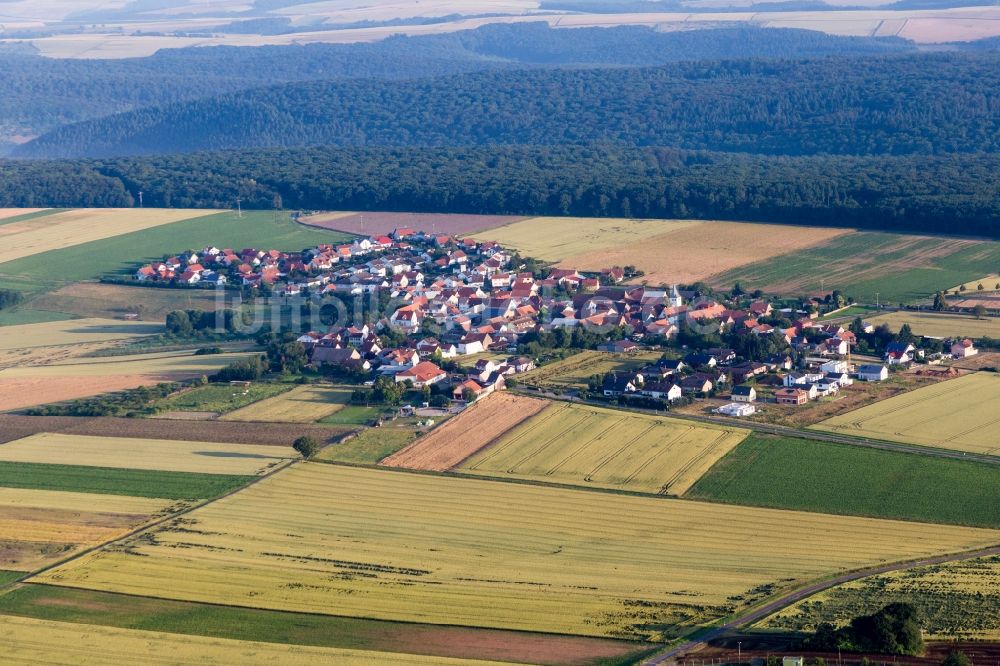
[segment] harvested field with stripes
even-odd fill
[[[716,462],[747,436],[747,430],[703,425],[667,418],[566,403],[552,403],[542,411],[506,433],[499,441],[476,454],[460,467],[460,471],[472,474],[662,494],[682,495]]]
[[[384,466],[437,471],[446,471],[459,464],[524,420],[543,410],[549,404],[542,400],[501,392],[491,394],[473,404],[463,412],[406,447],[382,460],[379,464]]]
[[[933,384],[826,420],[812,427],[821,430],[859,435],[892,441],[976,453],[1000,454],[1000,442],[996,436],[1000,421],[996,406],[1000,401],[1000,374],[981,372]]]
[[[117,438],[71,435],[56,433],[43,433],[0,445],[0,461],[60,464],[205,473],[250,475],[263,473],[280,462],[299,456],[290,447],[285,450],[272,446],[130,438]]]
[[[297,387],[283,394],[260,401],[224,415],[221,420],[230,421],[298,423],[311,423],[331,415],[342,409],[350,399],[352,391],[351,387],[338,387],[326,385],[306,385]]]
[[[880,563],[996,544],[1000,531],[783,511],[634,496],[304,462],[151,530],[38,575],[32,580],[79,588],[272,609],[421,622],[618,637],[674,636],[809,580]]]

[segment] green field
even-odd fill
[[[897,571],[846,583],[812,596],[761,621],[754,627],[768,630],[791,631],[814,631],[817,625],[824,622],[843,625],[859,615],[872,613],[891,602],[905,602],[915,606],[922,620],[924,637],[933,640],[971,640],[1000,641],[1000,556],[992,556]]]
[[[217,412],[222,413],[241,408],[261,400],[281,394],[294,387],[290,384],[257,383],[248,387],[234,386],[227,384],[210,384],[192,389],[156,402],[155,406],[163,411]]]
[[[246,484],[256,477],[250,476],[209,474],[153,470],[142,470],[88,466],[14,462],[0,462],[0,487],[25,488],[183,500],[201,499],[217,496]]]
[[[1000,528],[1000,504],[997,500],[997,490],[1000,486],[1000,466],[879,450],[864,447],[754,433],[719,462],[692,487],[685,497],[739,504],[820,512]]]
[[[365,429],[357,436],[343,443],[328,445],[315,459],[322,461],[342,462],[358,464],[376,464],[385,457],[401,449],[415,439],[417,434],[414,430],[399,428],[382,427]]]
[[[0,614],[56,621],[241,640],[324,647],[332,647],[449,657],[472,658],[497,655],[483,655],[500,641],[510,656],[520,656],[523,651],[551,644],[546,656],[554,656],[567,647],[593,655],[596,659],[579,663],[614,664],[649,650],[647,645],[619,641],[427,625],[203,604],[41,585],[26,585],[0,595]],[[534,663],[563,663],[561,659],[542,659]],[[16,578],[24,573],[11,572]]]
[[[46,209],[38,211],[0,219],[0,226],[12,223],[21,222],[37,218],[49,216],[58,213],[64,212],[71,209]]]
[[[209,245],[239,248],[250,247],[285,250],[298,250],[321,243],[337,242],[350,237],[344,233],[309,228],[293,223],[286,214],[279,214],[277,224],[272,211],[249,211],[240,218],[233,212],[222,212],[214,215],[187,220],[57,250],[0,264],[0,286],[31,292],[47,291],[66,284],[110,274],[130,273],[138,263],[161,259],[164,255]]]
[[[352,405],[349,404],[331,415],[321,419],[317,422],[324,424],[352,426],[350,425],[366,426],[380,414],[383,409],[374,406]]]
[[[460,471],[470,474],[660,494],[681,495],[720,458],[734,448],[749,432],[743,429],[699,424],[680,420],[596,407],[559,402],[550,404],[537,414],[520,423],[461,465]]]
[[[6,309],[0,313],[0,326],[13,326],[27,324],[31,324],[70,320],[76,318],[72,314],[42,310],[17,308],[15,309]]]
[[[19,578],[25,575],[25,573],[17,571],[0,570],[0,588]]]
[[[1000,242],[977,241],[871,232],[855,232],[834,238],[823,244],[734,269],[714,276],[708,280],[711,284],[728,288],[739,281],[744,289],[762,289],[767,292],[794,295],[825,292],[838,289],[862,302],[875,302],[877,292],[881,303],[907,303],[926,298],[936,292],[991,273],[1000,262]]]

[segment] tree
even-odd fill
[[[10,307],[16,306],[23,302],[24,298],[22,293],[14,290],[6,289],[0,289],[0,310]]]
[[[850,625],[850,634],[853,645],[860,650],[890,654],[900,654],[919,655],[923,650],[923,642],[920,625],[916,609],[913,605],[906,603],[892,603],[873,614],[854,618]]]
[[[193,326],[189,315],[186,311],[180,310],[176,310],[167,314],[165,323],[167,332],[170,334],[180,336],[190,336],[193,332]]]
[[[981,304],[977,304],[972,311],[974,315],[977,319],[982,319],[986,314],[986,308]]]
[[[905,322],[901,327],[896,337],[897,341],[904,344],[908,344],[913,342],[915,337],[909,324]]]
[[[977,285],[977,289],[978,291],[982,291],[984,290],[984,286],[982,283],[978,283]]]
[[[306,459],[310,458],[316,454],[319,450],[319,445],[316,440],[309,436],[303,436],[296,439],[293,444],[293,448]]]
[[[965,653],[961,651],[951,651],[948,655],[942,662],[942,666],[971,666],[971,661]]]
[[[942,311],[948,309],[949,305],[945,293],[940,291],[935,294],[934,298],[933,309],[936,311]]]

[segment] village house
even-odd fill
[[[883,360],[890,365],[905,365],[913,362],[914,358],[915,347],[911,344],[894,342],[887,345]]]
[[[663,382],[655,381],[644,384],[639,392],[642,396],[665,400],[672,402],[681,398],[683,391],[679,384],[672,382]]]
[[[731,400],[734,402],[748,403],[753,402],[757,399],[757,392],[753,386],[743,385],[737,385],[732,388],[731,395]]]
[[[396,383],[411,382],[414,387],[420,388],[424,386],[428,386],[446,379],[447,373],[431,361],[421,361],[414,366],[396,373],[394,379]]]
[[[720,414],[732,417],[747,417],[756,413],[756,409],[754,405],[743,402],[732,402],[717,408],[715,411]]]
[[[883,365],[878,365],[866,364],[858,367],[857,374],[858,379],[862,381],[883,381],[888,379],[889,373],[888,368]]]
[[[970,357],[978,354],[978,350],[974,346],[974,342],[970,339],[966,338],[961,340],[957,340],[952,343],[950,348],[951,354],[954,358],[958,359]]]
[[[775,399],[778,404],[799,405],[806,404],[809,400],[809,393],[801,388],[783,388],[775,391]]]

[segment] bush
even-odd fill
[[[17,291],[6,289],[0,289],[0,310],[7,308],[16,306],[23,302],[24,298],[23,294]]]

